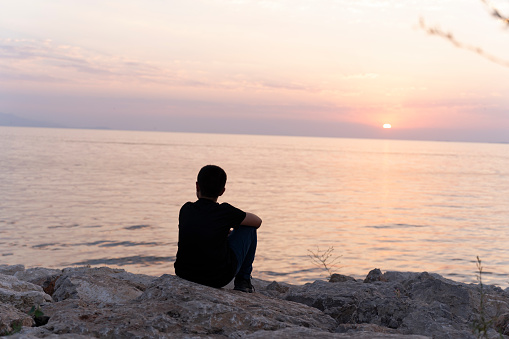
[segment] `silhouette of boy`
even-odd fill
[[[250,293],[254,291],[251,281],[252,266],[255,256],[257,241],[257,230],[263,221],[254,214],[245,212],[227,203],[218,204],[217,199],[224,193],[227,176],[223,169],[214,165],[207,165],[200,169],[197,177],[196,188],[197,202],[188,202],[181,207],[179,215],[179,235],[177,256],[174,265],[176,275],[184,279],[208,286],[220,288],[226,285],[235,277],[233,289]]]

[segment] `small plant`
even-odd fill
[[[9,331],[0,332],[0,336],[8,336],[13,335],[21,331],[22,327],[22,325],[20,321],[14,321],[11,325],[11,330]]]
[[[327,281],[331,278],[333,273],[332,270],[337,264],[342,256],[341,255],[333,257],[334,246],[330,246],[328,249],[322,252],[318,246],[316,252],[309,250],[307,251],[310,253],[309,256],[314,264],[321,268],[325,269],[328,274]]]
[[[44,314],[39,305],[35,306],[35,305],[30,309],[31,310],[27,313],[34,318],[36,318],[44,316]]]
[[[476,333],[477,338],[488,338],[487,332],[492,322],[487,320],[485,312],[485,293],[482,278],[483,269],[481,260],[478,255],[476,263],[478,273],[477,274],[477,279],[479,283],[480,296],[479,311],[479,318],[474,322],[473,331],[475,335]]]
[[[44,325],[48,322],[49,318],[49,317],[45,316],[39,305],[34,305],[27,314],[30,316],[34,319],[35,325],[36,326],[40,326]],[[0,336],[9,336],[17,333],[21,331],[22,327],[22,321],[18,320],[16,320],[12,322],[10,331],[6,331],[0,332]]]
[[[478,255],[477,258],[476,264],[477,268],[477,279],[479,283],[480,296],[479,311],[479,319],[475,320],[473,324],[473,332],[477,338],[488,338],[488,330],[494,325],[495,318],[489,318],[486,313],[486,294],[483,283],[482,278],[483,271],[482,262]],[[499,332],[500,338],[503,338],[501,334]]]
[[[35,325],[36,327],[45,325],[49,322],[49,317],[44,315],[44,313],[41,309],[39,305],[35,306],[34,304],[28,314],[34,319]]]

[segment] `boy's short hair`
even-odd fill
[[[215,198],[221,195],[225,186],[227,179],[226,173],[223,169],[218,166],[214,165],[207,165],[202,167],[197,176],[197,180],[202,196],[208,197]]]

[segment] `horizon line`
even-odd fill
[[[255,136],[293,137],[314,138],[343,139],[375,140],[400,141],[417,141],[436,142],[459,143],[469,143],[492,144],[509,144],[509,141],[484,141],[462,140],[456,140],[452,139],[446,140],[442,140],[422,138],[411,139],[398,137],[386,138],[362,136],[357,137],[351,136],[344,136],[316,135],[291,134],[263,133],[245,133],[202,131],[186,131],[168,130],[146,129],[138,129],[103,127],[90,127],[52,126],[36,126],[10,125],[0,124],[0,127],[27,128],[61,129],[78,130],[114,131],[137,132],[177,133],[190,134],[201,134],[224,135]]]

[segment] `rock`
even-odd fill
[[[334,333],[299,327],[292,327],[290,328],[286,328],[274,331],[258,331],[246,336],[247,339],[264,339],[268,338],[285,339],[305,338],[322,339],[344,338],[357,339],[430,339],[428,337],[417,335],[387,334],[389,333],[378,333],[370,331],[361,331],[353,333]]]
[[[20,311],[14,307],[8,304],[0,303],[0,336],[11,334],[16,330],[20,330],[22,326],[31,326],[34,324],[34,320],[27,314]]]
[[[275,281],[273,281],[273,282],[268,285],[267,284],[266,290],[271,291],[276,291],[279,293],[286,293],[291,288],[286,284],[282,284]]]
[[[30,328],[25,327],[19,332],[9,337],[9,339],[35,339],[39,338],[52,339],[95,339],[95,337],[77,334],[73,333],[69,333],[55,334],[45,329],[41,328],[34,327]]]
[[[509,335],[509,313],[505,313],[505,314],[498,316],[495,321],[495,327],[497,331],[497,332],[501,333],[505,335]]]
[[[18,271],[13,275],[20,280],[26,281],[42,287],[43,291],[49,295],[52,296],[54,292],[56,280],[62,275],[62,270],[55,269],[39,268],[31,268],[26,270]]]
[[[117,304],[126,302],[134,299],[141,295],[146,287],[154,278],[149,276],[132,274],[120,269],[113,269],[105,267],[97,268],[91,268],[83,267],[81,268],[67,268],[63,270],[62,274],[55,283],[55,289],[53,295],[54,301],[62,301],[68,299],[78,299],[89,302]]]
[[[267,286],[271,284],[272,282],[267,281],[255,278],[252,278],[252,284],[256,291],[266,290]],[[234,281],[232,278],[232,281],[227,285],[222,288],[228,290],[234,288]],[[279,284],[287,286],[292,286],[289,284],[283,283],[279,283]]]
[[[352,277],[339,274],[332,274],[329,280],[329,282],[334,283],[352,281],[356,282],[356,279]]]
[[[363,283],[350,281],[339,284],[319,281],[289,290],[282,298],[315,307],[337,320],[338,324],[354,324],[369,323],[395,330],[403,334],[415,334],[443,338],[474,338],[471,328],[480,313],[480,293],[477,285],[469,285],[455,282],[434,274],[389,272],[385,274],[372,270],[366,279],[370,283]],[[498,314],[503,314],[509,312],[509,297],[500,289],[485,287],[485,304],[484,309],[487,319],[495,319]],[[504,326],[504,320],[501,320],[500,328]]]
[[[35,281],[39,283],[59,272],[44,269],[10,270],[14,275],[0,275],[0,310],[0,329],[10,334],[20,322],[25,326],[12,338],[192,338],[196,337],[263,338],[431,338],[475,338],[472,328],[477,324],[479,328],[489,324],[486,338],[501,338],[496,330],[502,333],[509,331],[509,295],[499,287],[463,284],[446,279],[436,274],[403,272],[369,272],[366,283],[338,275],[336,283],[319,281],[301,286],[253,279],[257,292],[250,294],[232,290],[232,286],[218,289],[196,284],[171,275],[164,275],[158,278],[133,274],[118,269],[81,267],[64,269],[56,281],[53,302],[41,287],[27,281]],[[44,296],[41,306],[46,323],[37,321],[38,327],[32,327],[35,321],[26,314],[27,307],[32,306],[34,300],[1,297],[29,292]]]
[[[20,265],[0,265],[0,274],[9,275],[13,275],[17,272],[26,270],[25,269],[25,267],[26,266],[18,264]]]
[[[70,298],[44,306],[44,313],[50,317],[50,321],[43,327],[53,333],[76,333],[99,337],[143,337],[176,338],[199,336],[223,336],[240,337],[260,330],[273,331],[288,327],[304,327],[327,332],[336,328],[336,322],[318,310],[304,305],[268,297],[259,293],[248,294],[231,290],[213,288],[193,283],[171,275],[165,275],[155,280],[137,299],[124,300],[119,304],[91,300],[89,294],[77,293],[73,296],[79,297],[85,294],[86,300]],[[101,289],[104,276],[98,280]],[[89,288],[93,288],[93,280],[89,280]]]
[[[364,283],[372,283],[377,281],[381,281],[383,277],[383,275],[380,269],[376,268],[369,272],[364,281]]]
[[[299,326],[329,331],[335,328],[336,324],[334,320],[315,309],[296,303],[288,303],[283,300],[271,298],[259,293],[249,294],[231,290],[216,289],[192,283],[171,275],[164,275],[153,283],[138,300],[160,301],[172,306],[168,313],[181,321],[185,333],[208,334],[219,333],[223,335],[244,334],[259,330],[269,330],[273,331],[281,328]],[[204,324],[203,319],[208,319]]]
[[[28,312],[32,306],[43,304],[47,302],[51,302],[51,297],[43,291],[41,287],[28,282],[22,281],[13,276],[0,274],[0,303],[8,304],[13,306],[23,312]]]

